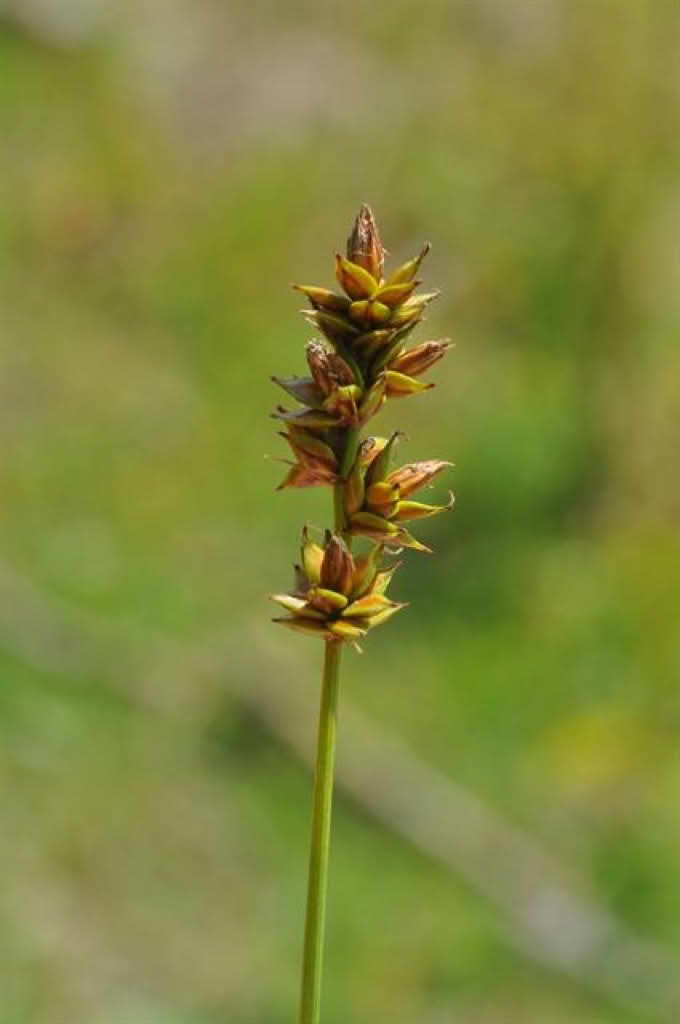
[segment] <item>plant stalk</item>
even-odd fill
[[[341,642],[327,639],[325,646],[313,804],[312,829],[309,866],[307,908],[305,930],[299,1024],[318,1024],[320,1017],[320,1001],[327,888],[336,732],[337,706]]]
[[[315,770],[306,916],[305,925],[299,1024],[319,1024],[325,926],[336,735],[339,674],[342,642],[328,639],[325,644]],[[334,488],[334,516],[336,533],[345,529],[343,480],[351,470],[358,451],[360,432],[358,427],[350,427],[347,432],[345,448],[340,468],[340,481]]]

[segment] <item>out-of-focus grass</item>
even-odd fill
[[[438,552],[434,559],[409,558],[394,591],[412,603],[401,625],[371,639],[363,659],[347,657],[345,694],[433,762],[534,832],[591,880],[595,895],[634,927],[678,947],[679,898],[677,802],[679,548],[677,278],[678,99],[672,60],[680,27],[674,4],[567,4],[431,4],[418,24],[406,4],[318,13],[301,4],[230,13],[202,3],[176,27],[158,11],[72,51],[8,25],[0,33],[1,282],[0,389],[2,558],[50,593],[120,620],[166,630],[179,640],[267,617],[263,593],[286,583],[301,521],[327,522],[327,493],[273,494],[281,469],[262,454],[283,454],[267,414],[276,398],[269,374],[302,371],[305,331],[289,281],[331,281],[331,257],[361,200],[372,201],[396,261],[428,236],[434,245],[427,278],[444,291],[427,324],[433,335],[451,333],[458,343],[429,398],[388,409],[384,426],[408,425],[407,457],[455,458],[456,512],[421,528]],[[87,684],[43,674],[13,659],[10,641],[0,688],[3,793],[0,853],[8,898],[0,922],[3,1023],[283,1021],[294,1017],[309,810],[309,780],[292,758],[213,691],[188,720],[133,706],[93,677]],[[502,944],[495,910],[339,800],[333,857],[325,1020],[605,1022],[635,1019],[521,960]],[[315,646],[286,635],[277,639],[305,674],[318,669]],[[266,661],[235,647],[230,671],[257,679]]]

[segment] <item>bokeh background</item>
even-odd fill
[[[295,1020],[305,882],[320,645],[272,627],[266,593],[287,585],[301,522],[327,523],[329,492],[274,493],[284,452],[268,414],[278,397],[269,375],[303,372],[306,329],[289,282],[332,283],[332,251],[343,243],[360,201],[371,202],[394,261],[410,257],[425,238],[433,243],[426,281],[444,292],[419,337],[450,335],[457,341],[428,397],[390,405],[382,424],[408,429],[407,458],[453,458],[457,509],[415,531],[436,548],[435,558],[409,554],[393,589],[411,608],[345,661],[324,999],[324,1024],[606,1024],[680,1019],[680,629],[680,385],[680,76],[680,10],[675,0],[430,0],[384,4],[191,1],[7,0],[0,2],[0,858],[0,1022],[7,1024],[281,1024]]]

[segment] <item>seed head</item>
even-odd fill
[[[435,385],[418,378],[440,361],[452,345],[447,341],[426,341],[407,348],[407,338],[424,318],[426,309],[439,292],[418,292],[420,268],[431,246],[425,243],[418,255],[384,277],[384,249],[370,208],[362,205],[347,243],[346,254],[336,253],[335,271],[340,291],[313,285],[293,285],[310,303],[303,315],[321,336],[309,342],[306,351],[309,377],[272,378],[298,406],[291,411],[279,405],[273,416],[285,425],[282,434],[295,456],[279,489],[327,485],[335,488],[335,532],[326,532],[323,544],[315,543],[304,529],[293,591],[272,596],[288,615],[278,620],[289,628],[335,642],[353,642],[404,606],[387,598],[386,590],[396,566],[381,565],[386,553],[401,548],[430,552],[404,525],[433,515],[453,505],[453,496],[444,504],[426,504],[411,497],[451,463],[438,460],[417,461],[393,470],[392,461],[401,433],[358,440],[358,429],[379,413],[386,401],[426,392]],[[372,541],[367,552],[352,556],[351,545],[354,536]]]
[[[287,612],[289,616],[273,620],[301,633],[328,639],[355,641],[375,625],[384,621],[405,605],[389,599],[386,595],[387,586],[397,566],[379,569],[384,547],[380,544],[374,545],[368,554],[354,560],[345,542],[341,537],[327,532],[323,548],[310,540],[307,529],[303,528],[301,547],[301,564],[295,567],[296,584],[294,592],[269,595],[271,599]]]

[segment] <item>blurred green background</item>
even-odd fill
[[[343,243],[360,202],[371,202],[394,262],[433,242],[425,280],[444,291],[419,338],[451,335],[457,342],[428,397],[391,404],[381,422],[408,430],[407,458],[453,458],[457,509],[414,531],[437,550],[434,558],[409,554],[392,590],[412,607],[345,660],[323,1014],[324,1024],[593,1024],[680,1019],[680,699],[680,477],[680,256],[680,9],[674,0],[434,0],[364,4],[3,0],[0,4],[0,664],[0,1024],[281,1024],[295,1020],[311,795],[303,753],[312,750],[321,645],[271,627],[265,593],[287,586],[301,522],[328,522],[328,491],[274,493],[284,449],[267,414],[279,398],[269,376],[303,372],[306,330],[290,281],[332,284],[332,251]],[[380,778],[372,761],[384,748],[393,751]]]

